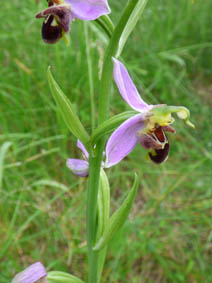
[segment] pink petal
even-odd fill
[[[125,101],[135,110],[139,112],[145,112],[151,109],[152,109],[153,106],[149,105],[143,101],[130,77],[128,72],[123,64],[118,60],[114,58],[113,57],[114,67],[114,79],[118,88],[120,93]]]
[[[36,263],[35,263],[26,268],[25,270],[17,274],[12,281],[12,283],[33,283],[38,281],[39,280],[44,279],[47,274],[46,275],[46,271],[42,263],[38,262]]]
[[[66,163],[67,167],[72,171],[72,173],[78,176],[84,177],[88,176],[89,165],[87,161],[78,159],[68,159]]]
[[[103,15],[108,14],[110,13],[110,9],[108,5],[107,0],[65,0],[65,2],[69,4],[71,8],[72,14],[74,18],[78,18],[82,20],[94,20]]]
[[[88,161],[89,158],[89,154],[86,149],[85,147],[80,140],[77,140],[77,146],[82,152]]]
[[[106,147],[106,158],[105,167],[110,167],[118,163],[119,162],[132,151],[138,141],[137,133],[145,127],[145,125],[144,120],[141,114],[138,114],[130,118],[123,123],[113,132],[108,141]]]

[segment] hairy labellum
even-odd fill
[[[159,164],[167,160],[169,151],[169,143],[166,143],[163,149],[156,149],[151,152],[149,152],[149,156],[152,161],[157,164]]]
[[[63,34],[63,29],[61,25],[52,25],[52,24],[54,21],[54,16],[52,15],[48,16],[47,17],[44,21],[42,27],[42,37],[45,42],[50,44],[54,44],[55,43],[61,39]]]
[[[169,126],[164,127],[158,126],[153,133],[145,134],[141,135],[140,140],[141,145],[145,148],[147,149],[151,149],[153,150],[149,152],[149,156],[152,161],[158,164],[159,164],[163,162],[167,159],[169,151],[169,143],[164,131],[174,132],[174,129]]]
[[[53,1],[49,0],[47,0],[48,4],[49,7],[54,5]]]
[[[152,149],[155,149],[151,152],[149,152],[149,156],[152,161],[158,164],[159,164],[165,161],[168,157],[169,149],[169,145],[168,140],[164,132],[164,130],[167,130],[167,128],[164,129],[163,127],[157,127],[154,133],[154,138],[160,142],[162,145],[163,143],[163,147],[159,149],[155,148]],[[170,130],[169,127],[168,130]]]
[[[153,135],[149,134],[143,134],[139,139],[140,142],[142,146],[146,149],[160,149],[162,148],[162,144],[157,142]]]
[[[48,2],[49,7],[36,15],[36,18],[41,18],[45,17],[42,28],[42,37],[45,42],[48,43],[52,44],[57,42],[58,40],[62,38],[63,34],[63,32],[69,32],[70,26],[71,17],[71,13],[70,8],[65,5],[53,6],[52,5],[52,1]]]
[[[160,126],[156,128],[154,132],[146,134],[142,134],[139,138],[139,140],[142,146],[146,149],[160,149],[164,148],[164,147],[167,142],[168,141],[164,132],[164,127],[160,127]]]

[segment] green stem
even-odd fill
[[[92,62],[91,58],[90,49],[90,44],[88,28],[88,24],[84,21],[84,30],[86,42],[86,55],[88,68],[89,86],[90,101],[91,111],[91,123],[92,133],[95,127],[95,109],[94,96],[94,92],[93,75]]]
[[[87,209],[87,234],[88,256],[88,283],[98,283],[98,252],[94,252],[92,249],[96,239],[97,209],[97,199],[99,184],[100,170],[105,142],[105,138],[103,137],[97,142],[95,151],[90,155],[89,164],[89,179],[88,186]],[[99,104],[99,116],[98,123],[100,124],[104,122],[108,117],[109,113],[110,93],[112,82],[112,74],[113,70],[112,59],[113,55],[115,58],[118,48],[119,44],[119,40],[129,17],[136,5],[139,0],[131,0],[127,5],[124,11],[118,24],[115,28],[113,33],[108,47],[105,54],[103,67],[100,87]]]
[[[108,117],[109,112],[110,96],[110,91],[112,83],[112,71],[113,73],[112,57],[115,57],[118,50],[120,37],[133,10],[137,4],[138,0],[131,0],[127,5],[123,13],[119,22],[115,28],[111,39],[105,55],[102,73],[100,89],[99,108],[99,124],[103,123]]]
[[[95,243],[97,227],[96,228],[97,218],[97,200],[99,184],[99,180],[100,168],[102,160],[102,154],[104,145],[101,141],[96,144],[96,151],[94,155],[90,153],[89,164],[89,178],[88,185],[87,208],[87,234],[88,256],[88,283],[98,283],[98,252],[93,251],[92,248]]]

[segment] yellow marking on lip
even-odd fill
[[[154,149],[149,152],[153,155],[151,156],[156,156],[157,154],[155,150]]]

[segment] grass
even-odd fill
[[[146,101],[150,103],[164,103],[172,105],[184,105],[190,109],[192,121],[197,125],[195,131],[184,125],[182,121],[176,121],[175,126],[177,133],[170,137],[171,150],[169,160],[160,166],[147,162],[145,150],[138,146],[122,163],[108,170],[112,193],[111,205],[114,212],[124,198],[132,183],[134,170],[139,174],[141,185],[129,220],[110,244],[102,282],[138,283],[163,282],[211,282],[212,239],[211,224],[212,208],[211,163],[211,84],[212,64],[211,51],[212,45],[211,38],[212,34],[210,13],[212,6],[211,0],[199,1],[185,1],[151,0],[148,5],[141,20],[127,43],[122,56],[139,90]],[[58,113],[49,90],[46,77],[47,66],[51,65],[55,77],[68,97],[72,100],[87,130],[91,131],[88,72],[85,39],[85,30],[82,22],[77,21],[72,24],[71,45],[69,49],[61,42],[53,46],[45,45],[40,38],[41,23],[33,16],[45,6],[45,1],[22,1],[14,0],[5,2],[0,11],[2,26],[0,37],[1,43],[0,59],[2,63],[0,86],[0,250],[0,283],[9,282],[14,275],[28,265],[39,260],[50,270],[58,270],[71,272],[86,280],[87,272],[85,231],[85,213],[86,181],[73,176],[65,166],[66,157],[80,157],[75,147],[76,140],[70,135]],[[104,43],[101,32],[97,32],[94,25],[89,24],[88,29],[90,37],[90,56],[93,63],[94,97],[97,102],[99,84],[97,66],[101,65]],[[115,86],[112,100],[111,115],[129,109],[121,99]],[[113,12],[110,17],[116,22],[126,0],[110,2]]]

